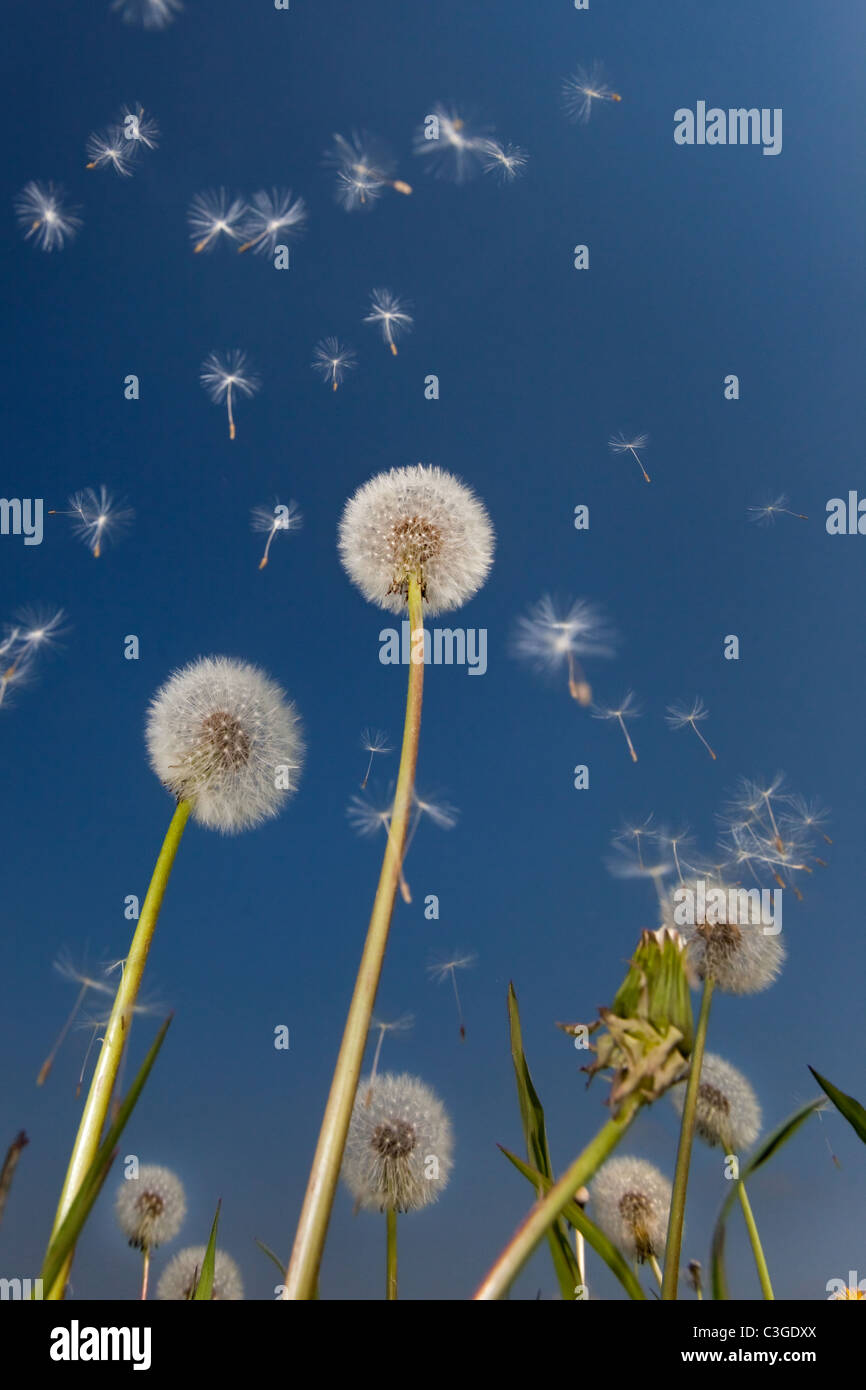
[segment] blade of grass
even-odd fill
[[[810,1071],[834,1105],[853,1128],[861,1140],[866,1144],[866,1110],[853,1098],[840,1090],[822,1076],[813,1068],[809,1066]]]
[[[217,1232],[221,1206],[221,1198],[217,1205],[208,1243],[202,1263],[202,1266],[193,1296],[193,1301],[211,1301],[213,1289]]]

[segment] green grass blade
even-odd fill
[[[283,1263],[273,1250],[257,1238],[254,1238],[256,1244],[262,1251],[274,1264],[280,1272],[281,1276],[285,1277],[286,1269]]]
[[[757,1149],[740,1174],[743,1181],[765,1164],[794,1134],[810,1116],[826,1104],[822,1096],[803,1105],[778,1126]],[[729,1297],[724,1266],[724,1255],[727,1218],[737,1196],[737,1182],[731,1181],[731,1189],[722,1206],[713,1234],[711,1250],[711,1268],[713,1299],[725,1301]]]
[[[853,1128],[862,1142],[866,1143],[866,1110],[853,1098],[840,1090],[822,1076],[813,1068],[809,1066],[810,1071],[831,1101]]]
[[[216,1240],[221,1204],[221,1198],[218,1202],[202,1266],[193,1296],[193,1301],[210,1301],[212,1297],[215,1264]]]

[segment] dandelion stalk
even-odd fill
[[[405,722],[397,786],[383,863],[360,965],[318,1141],[282,1297],[288,1301],[313,1298],[371,1020],[401,871],[401,860],[411,810],[420,732],[424,663],[413,659],[410,663]],[[408,576],[408,605],[413,658],[416,651],[423,657],[423,621],[421,584],[416,574]]]
[[[574,1198],[576,1191],[587,1182],[614,1149],[630,1125],[642,1102],[640,1096],[632,1095],[622,1105],[617,1116],[609,1120],[540,1201],[532,1209],[489,1271],[474,1295],[475,1301],[491,1301],[503,1298],[522,1269],[555,1221]]]
[[[142,1252],[143,1258],[142,1284],[141,1288],[140,1301],[147,1301],[149,1279],[150,1263],[150,1247],[144,1246]]]
[[[53,1239],[67,1215],[84,1177],[97,1153],[127,1038],[129,1025],[165,892],[179,844],[191,810],[190,800],[180,800],[168,829],[156,864],[124,967],[67,1170],[51,1235]],[[45,1296],[52,1300],[62,1299],[72,1261],[71,1253],[52,1286]]]
[[[386,1212],[386,1241],[387,1245],[386,1262],[386,1301],[397,1301],[397,1212],[395,1208],[389,1207]]]
[[[746,1223],[764,1299],[773,1301],[775,1296],[773,1290],[760,1238],[755,1220],[744,1183],[741,1179],[738,1183],[738,1195]]]
[[[663,1287],[663,1275],[657,1259],[654,1254],[648,1257],[648,1262],[656,1279],[660,1289]]]
[[[700,1079],[713,990],[713,977],[708,974],[705,979],[700,1011],[690,1058],[689,1072],[683,1109],[667,1236],[662,1287],[662,1300],[673,1300],[677,1299],[679,1266],[690,1161],[699,1094]]]

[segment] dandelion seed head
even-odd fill
[[[163,1301],[190,1300],[201,1273],[206,1250],[206,1246],[195,1246],[180,1251],[167,1265],[157,1285],[156,1298]],[[243,1284],[239,1267],[232,1257],[217,1248],[215,1255],[213,1284],[211,1297],[215,1301],[238,1301],[243,1299]]]
[[[83,224],[79,214],[80,209],[67,204],[65,191],[62,186],[50,182],[29,181],[15,197],[13,205],[17,222],[26,239],[32,239],[35,245],[45,252],[62,249],[66,242],[72,239]]]
[[[137,1176],[124,1179],[117,1191],[115,1203],[115,1215],[120,1228],[130,1245],[142,1249],[154,1249],[172,1239],[178,1234],[186,1214],[186,1199],[183,1184],[169,1169],[156,1165],[142,1165]]]
[[[346,505],[339,526],[338,551],[348,575],[367,600],[393,613],[406,612],[409,577],[416,576],[421,586],[426,610],[431,616],[460,607],[483,586],[493,560],[494,534],[486,509],[469,487],[441,468],[420,464],[379,474],[360,487]]]
[[[299,714],[282,689],[258,668],[226,657],[200,658],[174,673],[155,695],[147,715],[146,739],[151,765],[163,784],[178,798],[193,801],[192,817],[203,826],[234,834],[279,814],[296,790],[305,750]]]
[[[590,1185],[590,1209],[594,1222],[624,1254],[641,1262],[664,1253],[671,1198],[671,1185],[661,1172],[651,1163],[635,1157],[614,1157],[603,1164]]]
[[[680,932],[688,943],[687,962],[692,972],[701,982],[712,976],[716,989],[726,993],[741,995],[759,993],[771,986],[781,971],[786,955],[780,931],[767,932],[760,921],[707,921],[699,923],[682,923],[677,918],[682,915],[682,901],[696,902],[699,892],[699,879],[688,882],[672,894],[663,912],[663,925],[672,927]],[[739,889],[724,883],[715,883],[712,890],[724,894],[724,910],[716,911],[712,903],[708,903],[705,916],[728,917],[727,904],[740,903]],[[684,889],[690,891],[690,899],[677,899],[676,895]],[[738,905],[737,916],[751,919],[752,911],[740,911]]]
[[[358,1204],[366,1210],[407,1212],[420,1209],[436,1201],[448,1182],[452,1165],[453,1141],[452,1126],[441,1102],[431,1089],[411,1075],[385,1073],[361,1080],[353,1109],[342,1169],[343,1179]]]
[[[738,1069],[716,1054],[705,1053],[701,1069],[696,1113],[695,1132],[709,1147],[721,1147],[725,1153],[740,1154],[752,1146],[760,1134],[762,1116],[759,1102],[748,1080]],[[682,1115],[685,1098],[685,1083],[672,1088],[669,1093],[678,1113]]]

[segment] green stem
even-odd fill
[[[764,1299],[769,1300],[774,1300],[774,1294],[759,1234],[747,1193],[743,1181],[738,1181],[738,1195],[745,1219]]]
[[[713,990],[713,980],[709,975],[705,981],[700,1012],[690,1059],[690,1064],[681,1124],[666,1244],[662,1290],[662,1300],[676,1300],[687,1188],[702,1065]]]
[[[389,1207],[386,1212],[386,1237],[387,1243],[386,1266],[386,1301],[397,1301],[397,1211],[393,1208]]]
[[[166,888],[180,841],[191,810],[191,802],[184,800],[176,808],[159,854],[127,957],[122,966],[122,973],[67,1170],[51,1235],[52,1240],[59,1229],[99,1148],[105,1122],[125,1047],[140,985]],[[52,1300],[62,1300],[74,1252],[69,1257],[46,1297]]]
[[[418,578],[408,578],[408,602],[412,656],[418,650],[421,660],[410,660],[406,711],[400,765],[386,848],[364,948],[313,1162],[282,1296],[284,1300],[307,1300],[313,1298],[341,1165],[387,943],[411,810],[420,732],[424,669],[422,641],[418,634],[423,634],[422,594]]]
[[[629,1126],[641,1104],[640,1096],[632,1095],[622,1106],[618,1115],[607,1122],[566,1171],[530,1211],[508,1245],[504,1249],[474,1294],[475,1301],[492,1301],[504,1297],[516,1277],[579,1188],[587,1182],[613,1150]]]

